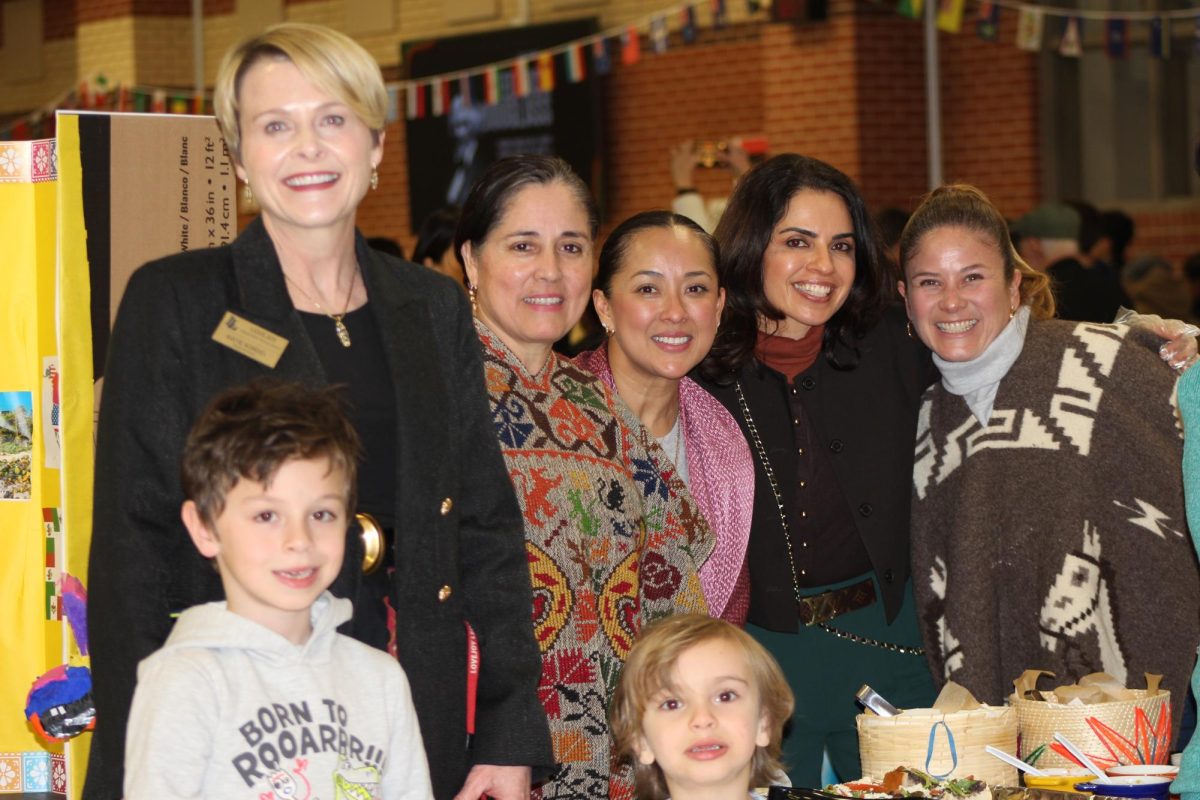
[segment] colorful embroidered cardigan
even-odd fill
[[[691,495],[715,534],[716,548],[700,570],[700,578],[711,613],[735,624],[743,625],[749,606],[749,574],[745,564],[754,504],[754,462],[748,445],[737,422],[719,401],[693,380],[684,376],[679,383],[679,396]],[[616,388],[605,346],[578,355],[575,360],[598,377],[615,392]]]
[[[612,765],[606,709],[626,657],[641,627],[651,620],[682,612],[708,613],[698,574],[715,542],[700,512],[685,494],[671,493],[654,460],[670,461],[654,441],[622,420],[613,393],[591,373],[554,353],[540,373],[531,376],[516,357],[484,324],[477,322],[484,355],[485,378],[500,446],[523,514],[533,589],[533,625],[544,663],[538,692],[548,716],[558,771],[541,789],[542,798],[631,798],[633,786],[629,772]]]
[[[912,563],[916,604],[936,680],[956,680],[988,704],[1001,704],[1012,691],[1012,681],[1027,669],[1046,669],[1065,684],[1091,672],[1106,671],[1132,688],[1144,688],[1143,671],[1162,674],[1178,719],[1200,636],[1200,576],[1186,525],[1180,475],[1182,448],[1172,398],[1174,376],[1128,327],[1052,320],[1030,324],[1022,352],[999,385],[989,423],[982,427],[961,397],[949,394],[940,383],[927,390],[919,415],[914,476]]]

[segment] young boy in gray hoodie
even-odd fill
[[[351,603],[326,591],[339,572],[354,504],[359,440],[331,390],[313,391],[297,384],[256,383],[219,394],[198,419],[187,440],[182,463],[183,521],[197,549],[219,569],[227,601],[191,607],[181,614],[163,648],[141,662],[127,734],[125,800],[179,798],[326,800],[432,800],[428,767],[406,677],[394,658],[335,631],[351,614]]]

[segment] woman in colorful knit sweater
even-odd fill
[[[734,418],[715,398],[686,376],[710,350],[724,304],[724,290],[718,285],[716,241],[691,219],[665,210],[638,213],[614,228],[601,250],[592,298],[608,338],[604,345],[575,359],[612,388],[671,459],[669,465],[687,486],[716,536],[716,548],[699,573],[710,613],[742,626],[749,606],[749,575],[745,557],[753,508],[754,468],[749,448]]]
[[[1029,268],[1014,251],[1003,216],[977,188],[949,185],[934,191],[914,214],[901,237],[902,292],[913,331],[932,351],[942,379],[924,394],[919,420],[913,483],[912,563],[918,607],[932,668],[939,679],[954,679],[987,703],[1000,704],[1012,690],[1012,681],[1030,667],[1051,670],[1063,684],[1100,670],[1135,688],[1143,685],[1143,672],[1162,673],[1178,718],[1200,637],[1200,574],[1187,532],[1179,467],[1183,448],[1173,403],[1174,373],[1162,367],[1140,332],[1129,327],[1052,320],[1054,305],[1046,276]]]
[[[539,692],[550,723],[558,771],[538,790],[543,798],[629,798],[632,785],[627,772],[612,769],[606,708],[627,654],[644,622],[678,612],[707,611],[698,574],[713,548],[713,536],[660,447],[638,425],[626,423],[613,392],[593,374],[554,353],[550,347],[578,321],[587,303],[599,214],[586,187],[565,162],[553,157],[522,156],[496,161],[473,188],[464,205],[454,245],[467,273],[497,436],[524,516],[527,554],[533,581],[533,625],[544,663]]]

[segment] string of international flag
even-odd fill
[[[418,119],[427,115],[438,116],[447,113],[456,94],[465,105],[480,103],[496,106],[509,91],[514,97],[526,97],[534,91],[553,92],[561,75],[569,83],[579,83],[586,79],[589,69],[596,76],[608,75],[617,61],[624,66],[636,65],[642,58],[642,33],[647,32],[650,51],[656,54],[668,52],[670,33],[668,19],[675,18],[683,45],[695,44],[701,24],[699,9],[706,9],[709,27],[720,30],[730,22],[726,0],[706,0],[702,2],[683,3],[654,12],[637,20],[547,49],[461,70],[390,84],[388,90],[396,98],[403,92],[407,119]],[[770,4],[760,0],[745,0],[746,13],[752,19]]]
[[[995,42],[999,39],[1001,9],[1016,11],[1018,15],[1014,45],[1021,49],[1033,52],[1042,51],[1048,38],[1061,56],[1077,58],[1084,54],[1084,23],[1102,23],[1104,50],[1110,58],[1121,59],[1127,57],[1135,23],[1148,26],[1148,41],[1151,55],[1161,59],[1171,58],[1174,37],[1173,23],[1190,23],[1192,50],[1200,55],[1200,8],[1179,9],[1156,11],[1106,11],[1048,6],[1016,0],[978,0],[974,24],[975,34],[984,41]],[[930,0],[937,3],[937,28],[950,33],[962,33],[965,14],[965,0]],[[898,0],[897,10],[901,15],[916,19],[924,15],[924,0]],[[1046,20],[1050,17],[1061,19],[1059,31],[1047,34]]]

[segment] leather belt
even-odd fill
[[[810,596],[801,597],[798,602],[798,615],[801,622],[808,627],[826,622],[846,613],[870,606],[877,601],[873,579],[868,578],[856,584]]]

